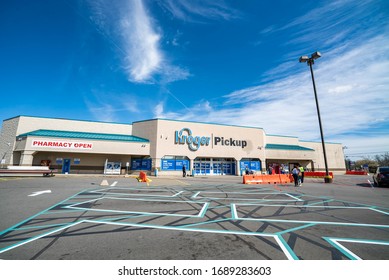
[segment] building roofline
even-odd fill
[[[266,134],[266,136],[280,137],[293,138],[299,138],[295,136],[290,136],[280,135],[270,134]]]
[[[21,137],[34,136],[39,137],[62,138],[83,139],[96,140],[111,141],[134,142],[151,142],[147,139],[136,136],[124,134],[119,134],[97,133],[90,132],[74,131],[70,131],[52,130],[40,129],[42,130],[37,130],[21,134],[15,137]]]
[[[315,151],[314,149],[301,146],[297,145],[285,144],[273,144],[269,143],[271,144],[266,144],[265,149],[269,149],[284,150],[298,150],[311,151]]]

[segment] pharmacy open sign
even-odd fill
[[[50,140],[38,139],[40,140],[33,139],[32,141],[32,145],[30,146],[37,148],[52,148],[57,149],[55,148],[62,149],[68,149],[85,150],[89,150],[93,149],[93,144],[88,142],[78,141],[66,141]]]

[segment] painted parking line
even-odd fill
[[[358,239],[342,238],[328,237],[324,237],[322,238],[335,247],[350,259],[353,260],[361,260],[363,259],[350,250],[345,246],[339,243],[342,242],[358,244],[367,244],[380,245],[389,246],[389,241],[375,240]]]
[[[287,259],[292,260],[300,259],[282,236],[311,227],[320,226],[327,226],[361,227],[383,229],[389,228],[389,224],[362,223],[358,222],[351,223],[319,220],[277,218],[279,219],[261,218],[259,211],[265,208],[306,209],[315,214],[315,209],[322,209],[326,211],[345,209],[367,211],[385,216],[389,215],[389,209],[337,200],[327,197],[306,196],[290,192],[275,192],[268,189],[258,189],[258,193],[252,190],[239,191],[225,191],[231,188],[225,188],[219,192],[206,189],[215,189],[210,186],[202,186],[202,191],[197,190],[191,191],[187,189],[163,188],[154,189],[144,188],[130,188],[116,187],[117,181],[115,185],[104,189],[84,190],[4,231],[0,232],[0,238],[13,231],[17,231],[21,234],[26,231],[26,238],[0,250],[2,253],[82,223],[89,223],[146,228],[208,233],[263,237],[273,238]],[[389,240],[367,240],[344,237],[320,237],[323,239],[349,259],[359,259],[362,258],[341,243],[358,243],[373,244],[385,246],[389,244]],[[67,223],[61,219],[72,211],[83,211],[91,217],[93,212],[105,213],[103,216],[97,215],[95,219],[90,219]],[[281,223],[286,226],[276,227],[277,231],[269,233],[260,230],[259,224],[276,224]],[[53,221],[59,221],[51,224],[39,223],[43,215],[55,215]],[[245,210],[246,215],[256,214],[252,217],[248,216],[243,217],[239,214],[238,207],[255,207],[249,211]],[[167,224],[160,224],[159,221],[166,223],[166,218],[171,219],[175,217],[180,221],[186,218],[185,223],[176,223],[171,221]],[[272,197],[275,193],[290,199],[275,201]],[[51,228],[49,231],[33,236],[34,232]],[[227,202],[220,197],[227,194],[232,201]],[[327,205],[340,202],[354,206]],[[242,226],[242,222],[257,226],[253,228]],[[148,211],[148,204],[153,207],[153,211]],[[225,227],[221,224],[228,224],[230,227]],[[253,195],[257,195],[257,199],[252,198]],[[31,221],[35,222],[28,226]],[[116,213],[121,215],[115,217]],[[219,224],[221,229],[217,229]]]
[[[42,194],[51,193],[51,190],[43,190],[45,191],[41,191],[35,192],[27,196],[32,197],[37,196]]]

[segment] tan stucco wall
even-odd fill
[[[165,120],[149,120],[151,121],[138,122],[133,124],[133,135],[149,139],[152,145],[156,145],[156,150],[151,149],[151,156],[154,158],[160,158],[166,155],[182,156],[186,156],[191,159],[198,157],[217,157],[221,158],[225,157],[238,159],[245,158],[263,158],[264,152],[264,133],[262,129],[223,125],[188,122]],[[175,132],[187,127],[192,131],[192,136],[210,137],[209,145],[200,146],[196,152],[189,149],[187,144],[179,144],[175,143]],[[226,140],[234,139],[232,140],[246,141],[247,147],[221,145],[221,142],[215,144],[215,137],[222,137]],[[150,133],[154,130],[156,133]],[[239,143],[235,141],[235,144]]]
[[[330,171],[342,171],[342,172],[346,170],[344,153],[342,144],[338,143],[325,143],[326,154],[327,158],[328,167]],[[310,148],[315,149],[315,156],[313,160],[315,167],[320,171],[325,170],[324,155],[321,142],[315,142],[301,141],[302,146]]]
[[[132,135],[132,124],[122,124],[99,122],[87,121],[71,120],[67,119],[45,118],[24,116],[20,116],[17,131],[16,130],[17,135],[29,132],[40,129],[57,130],[70,131],[93,132],[99,133],[118,134],[125,134]]]
[[[299,138],[295,137],[286,136],[270,135],[266,135],[266,144],[274,144],[293,145],[299,145]]]

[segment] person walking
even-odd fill
[[[294,186],[297,187],[299,186],[299,175],[300,171],[298,167],[295,164],[292,170],[292,175],[294,179]]]
[[[182,168],[183,173],[183,177],[186,177],[186,168],[184,164]]]

